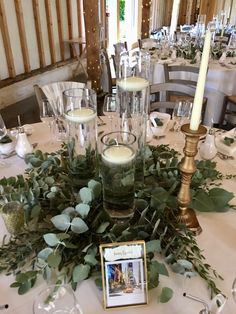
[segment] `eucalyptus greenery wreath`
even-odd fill
[[[74,290],[81,281],[93,276],[97,285],[101,287],[101,267],[98,246],[104,243],[145,239],[146,243],[148,272],[148,285],[150,289],[158,286],[161,275],[168,276],[168,269],[190,277],[198,273],[206,282],[213,295],[219,292],[214,279],[222,278],[205,260],[201,250],[197,245],[194,235],[182,225],[177,225],[175,221],[176,196],[180,187],[179,159],[178,153],[166,145],[154,146],[147,146],[145,150],[145,184],[136,189],[137,209],[131,221],[123,224],[113,223],[103,209],[102,200],[102,186],[99,176],[92,178],[84,187],[80,179],[83,169],[89,170],[90,161],[94,156],[94,152],[88,150],[85,157],[74,155],[74,142],[63,144],[60,150],[54,153],[44,153],[38,150],[31,154],[27,155],[25,160],[29,167],[24,175],[0,179],[0,200],[2,204],[12,201],[17,201],[21,203],[24,209],[25,222],[24,227],[20,233],[12,235],[9,240],[4,237],[0,252],[0,272],[15,275],[15,282],[10,286],[17,288],[19,294],[23,294],[33,287],[38,276],[42,275],[44,279],[52,283],[54,277],[56,282],[70,282]],[[216,163],[209,161],[196,161],[197,170],[193,176],[191,185],[192,207],[200,211],[227,211],[230,207],[229,202],[234,195],[219,187],[215,181],[219,182],[223,176],[216,169]],[[172,296],[172,290],[165,286],[159,296],[161,302],[167,302]],[[173,159],[163,164],[158,156],[164,151],[172,152]]]

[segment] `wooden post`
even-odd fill
[[[100,83],[100,72],[99,49],[99,32],[98,9],[98,0],[83,0],[84,10],[85,29],[86,37],[87,59],[87,67],[88,79],[91,80],[92,88],[98,92],[101,88]]]
[[[149,0],[142,0],[142,16],[141,33],[141,39],[150,37],[149,36],[149,29],[150,13],[151,1]]]

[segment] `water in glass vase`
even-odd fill
[[[101,168],[101,172],[103,184],[103,204],[104,208],[112,219],[120,220],[120,221],[124,220],[129,219],[133,216],[134,210],[134,198],[135,156],[135,152],[131,147],[123,145],[112,145],[104,150],[102,154]]]

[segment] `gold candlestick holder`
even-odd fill
[[[192,230],[195,234],[199,234],[203,231],[198,221],[195,213],[193,209],[188,207],[191,200],[190,195],[190,188],[191,180],[192,176],[196,170],[194,159],[196,155],[198,150],[197,148],[200,137],[206,134],[207,130],[204,126],[200,125],[197,131],[192,131],[189,126],[189,124],[185,124],[181,126],[181,130],[185,135],[186,139],[184,149],[184,156],[180,164],[180,170],[182,175],[181,182],[181,186],[177,198],[178,203],[179,207],[179,211],[177,215],[177,222],[181,224],[185,224],[188,229]]]

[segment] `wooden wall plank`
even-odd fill
[[[82,9],[81,0],[77,0],[77,7],[78,23],[78,36],[81,37],[82,37],[83,32],[82,34],[83,25],[82,27],[83,19],[83,14]]]
[[[84,12],[85,26],[86,34],[87,56],[87,68],[88,78],[92,83],[92,88],[98,92],[101,88],[100,81],[100,72],[99,49],[99,31],[98,8],[98,0],[83,0]]]
[[[206,14],[206,24],[207,26],[208,22],[212,20],[215,10],[216,4],[216,0],[201,0],[200,5],[200,10],[199,14]]]
[[[67,9],[68,25],[69,39],[72,39],[73,37],[73,33],[72,16],[72,5],[71,0],[68,0],[66,1],[67,5]],[[70,52],[72,57],[76,57],[75,53],[71,46],[70,47]]]
[[[23,16],[23,12],[21,0],[15,0],[15,5],[17,20],[19,31],[20,37],[20,41],[23,59],[24,67],[26,73],[29,73],[31,70],[29,58],[28,48],[27,44],[25,27],[24,22]]]
[[[51,62],[52,64],[56,62],[56,58],[55,47],[53,31],[53,23],[51,9],[51,0],[45,0],[45,4],[46,16],[47,22],[48,36],[51,59]]]
[[[65,60],[65,51],[64,42],[63,33],[62,16],[61,11],[60,0],[56,0],[56,6],[57,16],[58,32],[59,40],[60,50],[61,60]]]
[[[44,67],[46,66],[44,50],[42,34],[41,24],[40,19],[39,4],[39,0],[33,0],[33,11],[35,24],[37,41],[39,57],[40,65],[40,67]]]
[[[141,33],[141,38],[148,38],[149,36],[149,28],[150,14],[150,10],[151,4],[150,0],[142,0],[142,16]]]
[[[4,46],[6,57],[9,75],[9,77],[14,78],[16,75],[15,69],[13,56],[12,51],[9,34],[5,11],[4,2],[3,0],[0,0],[0,29],[1,29]]]

